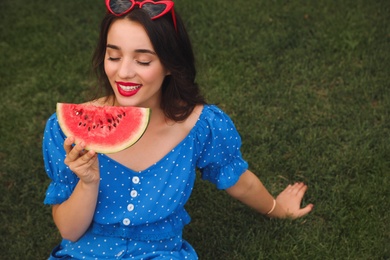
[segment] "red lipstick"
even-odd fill
[[[142,86],[142,84],[135,83],[131,82],[122,82],[116,81],[116,84],[119,94],[123,96],[128,97],[135,95],[139,91]]]

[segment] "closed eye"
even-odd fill
[[[120,58],[108,57],[108,60],[112,61],[116,61],[120,60]]]
[[[136,62],[140,65],[146,66],[150,65],[151,61],[138,61]]]

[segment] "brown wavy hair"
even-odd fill
[[[106,96],[112,96],[114,93],[104,70],[104,61],[106,49],[108,31],[112,23],[119,19],[128,19],[132,21],[137,22],[143,26],[150,39],[156,53],[165,69],[170,70],[170,75],[166,76],[162,85],[162,97],[161,106],[167,118],[177,121],[183,121],[190,115],[196,105],[206,103],[195,80],[196,72],[194,55],[190,39],[180,16],[175,10],[176,16],[177,30],[175,30],[170,12],[163,16],[155,20],[151,20],[148,14],[141,9],[134,9],[129,13],[120,17],[115,16],[110,13],[106,14],[101,23],[99,40],[93,56],[93,69],[97,75],[99,88],[104,90]]]

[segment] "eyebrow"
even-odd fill
[[[145,53],[149,54],[156,55],[156,52],[153,51],[148,49],[136,49],[135,52],[138,53]],[[122,49],[118,46],[111,44],[107,44],[106,47],[112,49],[116,50],[120,50]]]

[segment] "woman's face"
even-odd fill
[[[116,101],[116,105],[125,106],[136,106],[154,108],[159,108],[161,99],[163,80],[168,73],[162,65],[156,53],[144,28],[138,23],[125,19],[119,19],[112,23],[108,32],[104,65],[105,71],[115,95]]]

